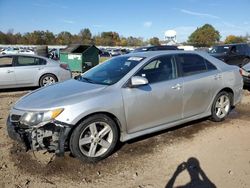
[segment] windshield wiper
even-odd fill
[[[96,83],[94,81],[90,79],[85,77],[81,77],[81,79],[85,80],[90,83]]]

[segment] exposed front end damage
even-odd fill
[[[50,152],[55,152],[58,156],[62,156],[64,155],[65,145],[66,140],[70,131],[72,127],[72,125],[66,124],[62,122],[56,121],[47,122],[39,125],[40,126],[29,126],[21,124],[19,121],[13,121],[10,116],[9,118],[8,116],[7,124],[7,128],[9,136],[14,140],[21,142],[25,145],[27,150],[31,150],[35,151],[42,150],[47,150]]]

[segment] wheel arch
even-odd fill
[[[118,118],[113,114],[109,112],[104,111],[100,111],[98,112],[94,112],[87,115],[80,119],[73,127],[70,131],[68,135],[67,141],[69,139],[70,139],[71,136],[74,130],[81,122],[90,117],[94,115],[101,114],[106,115],[112,119],[112,121],[113,119],[117,127],[118,131],[118,137],[119,139],[121,134],[122,128],[122,126]]]
[[[222,89],[217,93],[217,96],[220,92],[224,92],[223,91],[228,93],[232,95],[230,97],[232,105],[234,104],[234,92],[231,88],[227,87]]]

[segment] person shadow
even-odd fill
[[[179,165],[171,178],[168,182],[165,188],[173,188],[174,186],[174,184],[179,174],[183,172],[185,169],[189,173],[191,181],[188,183],[184,185],[178,186],[175,187],[178,188],[216,188],[215,184],[210,181],[204,172],[201,168],[199,162],[196,158],[192,157],[188,159],[187,162],[184,162]]]

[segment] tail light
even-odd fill
[[[60,64],[60,67],[66,70],[70,70],[69,66],[67,65],[69,64]]]

